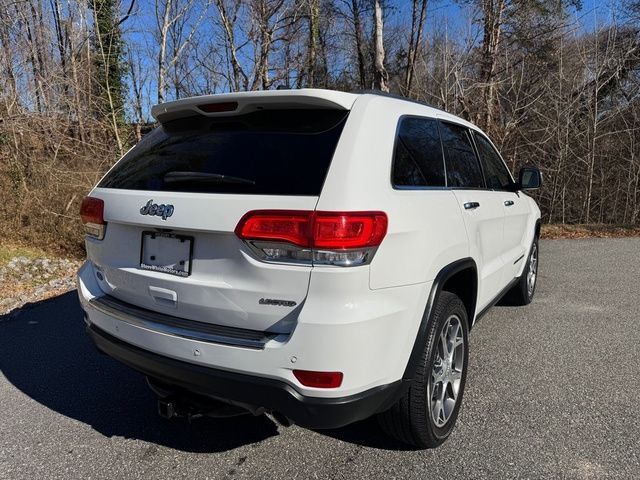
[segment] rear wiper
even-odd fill
[[[165,183],[199,182],[217,183],[226,184],[238,184],[255,185],[255,181],[248,179],[221,174],[201,172],[179,171],[173,171],[165,174],[163,179]]]

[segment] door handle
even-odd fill
[[[466,202],[468,203],[464,203],[464,208],[468,210],[473,209],[479,208],[480,207],[480,203],[476,202]]]
[[[514,201],[510,200],[506,200],[505,202],[504,200],[504,205],[508,207],[514,205]]]

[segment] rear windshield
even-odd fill
[[[197,116],[171,121],[157,128],[145,137],[105,176],[98,186],[104,188],[183,192],[318,196],[321,191],[333,154],[348,114],[345,110],[296,109],[292,110],[262,110],[239,116],[220,118]]]

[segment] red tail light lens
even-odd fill
[[[382,212],[362,212],[346,213],[316,212],[313,227],[313,246],[316,248],[338,250],[342,249],[375,247],[380,245],[387,231],[387,216]]]
[[[337,388],[342,384],[343,376],[343,372],[323,372],[300,370],[293,370],[293,374],[300,383],[305,386],[319,388]]]
[[[275,211],[253,211],[246,214],[237,225],[235,232],[239,238],[246,240],[258,240],[290,243],[302,247],[336,250],[375,247],[380,245],[387,231],[387,215],[382,212],[325,212],[303,211]]]
[[[260,210],[246,213],[235,228],[236,235],[245,241],[254,253],[261,259],[268,262],[346,266],[355,266],[369,263],[386,234],[388,221],[385,212],[342,212],[308,211]]]
[[[87,223],[104,224],[104,200],[96,198],[87,196],[83,200],[81,204],[80,214],[83,223]]]
[[[88,196],[82,200],[80,211],[81,220],[84,225],[85,231],[86,234],[96,238],[101,239],[104,237],[104,231],[106,223],[104,220],[104,200]]]
[[[280,242],[286,242],[303,247],[309,247],[312,217],[313,212],[307,211],[268,211],[253,211],[246,214],[240,221],[235,230],[236,235],[240,238],[246,240],[262,240]]]

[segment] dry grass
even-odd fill
[[[9,310],[29,301],[40,300],[67,290],[73,285],[73,277],[79,265],[78,261],[65,258],[57,258],[38,248],[12,244],[0,245],[0,315]]]
[[[24,245],[14,244],[0,244],[0,268],[5,267],[10,260],[16,257],[25,257],[31,259],[46,257],[46,253],[41,249]]]
[[[555,224],[553,225],[543,225],[541,231],[541,238],[546,239],[567,239],[590,238],[615,238],[640,236],[640,227],[636,226],[623,226],[598,224],[584,225],[565,225]]]

